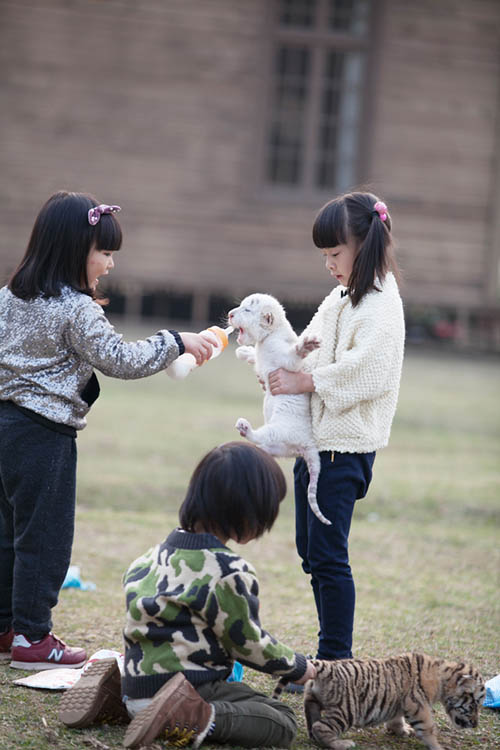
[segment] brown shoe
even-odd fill
[[[188,680],[179,672],[164,684],[162,688],[155,694],[149,706],[142,710],[131,722],[126,732],[123,744],[128,748],[136,748],[150,744],[157,738],[179,747],[183,747],[191,743],[193,748],[198,748],[207,735],[215,716],[215,711],[212,705],[204,701]]]
[[[68,727],[75,728],[87,727],[95,723],[120,723],[129,721],[128,713],[121,699],[121,676],[116,660],[107,658],[93,662],[72,688],[68,689],[60,701],[58,713],[59,720]]]

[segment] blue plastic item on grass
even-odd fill
[[[500,708],[500,673],[485,683],[486,689],[486,695],[484,700],[483,705],[488,708]]]
[[[243,671],[244,673],[243,666],[237,661],[235,661],[233,667],[232,673],[227,679],[228,682],[239,682],[243,680]]]
[[[96,589],[96,585],[91,582],[83,582],[80,577],[80,571],[79,566],[73,565],[69,567],[61,588],[77,588],[84,591]]]

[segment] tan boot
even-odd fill
[[[162,688],[155,694],[149,706],[142,710],[131,722],[126,732],[123,744],[128,748],[136,748],[150,744],[157,738],[179,747],[183,747],[191,743],[193,748],[198,748],[207,735],[215,716],[215,711],[212,705],[204,701],[188,680],[179,672],[164,684]]]
[[[121,676],[116,660],[113,658],[94,661],[76,683],[63,696],[60,702],[58,713],[59,720],[67,726],[73,728],[83,728],[95,723],[120,723],[129,721],[128,713],[121,699]]]

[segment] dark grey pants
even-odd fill
[[[213,704],[215,711],[215,730],[207,739],[207,743],[213,742],[252,748],[261,747],[273,747],[286,748],[290,747],[296,735],[297,727],[294,712],[289,706],[262,693],[257,692],[248,685],[242,682],[215,681],[195,687],[204,700]],[[276,680],[271,678],[273,687]]]
[[[10,627],[32,639],[42,638],[52,627],[51,610],[57,603],[58,595],[70,562],[74,531],[76,480],[76,440],[35,422],[8,402],[0,402],[0,632]]]

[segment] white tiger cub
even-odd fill
[[[288,321],[283,306],[269,294],[255,293],[246,297],[239,306],[228,313],[228,321],[233,327],[239,329],[237,357],[253,365],[258,376],[265,384],[264,411],[265,424],[254,430],[248,420],[239,417],[235,426],[241,435],[272,455],[278,457],[303,456],[309,470],[308,503],[318,519],[328,525],[332,524],[320,511],[316,496],[317,485],[320,469],[320,457],[313,438],[310,409],[310,394],[282,394],[274,396],[270,393],[268,381],[269,373],[279,368],[284,368],[291,371],[300,371],[305,357],[320,345],[319,339],[307,337],[299,338]]]

